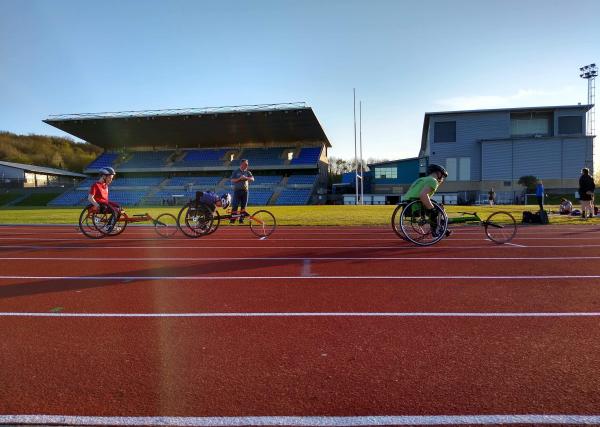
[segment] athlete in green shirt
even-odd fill
[[[432,223],[436,223],[437,216],[438,212],[435,210],[430,198],[436,191],[440,184],[441,185],[448,174],[445,168],[436,164],[430,164],[427,170],[429,176],[422,177],[413,182],[413,183],[405,194],[404,199],[408,201],[416,200],[420,200],[424,207],[430,212],[430,216]],[[435,235],[437,231],[436,227],[432,227],[432,234]],[[446,234],[447,236],[451,233],[447,230]]]

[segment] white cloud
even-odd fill
[[[493,108],[504,108],[555,105],[572,105],[581,102],[586,102],[587,98],[582,99],[583,91],[572,86],[566,86],[558,89],[549,90],[522,89],[511,95],[482,95],[464,96],[435,100],[435,104],[446,110],[467,110]]]

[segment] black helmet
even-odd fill
[[[441,172],[444,178],[448,177],[448,174],[445,168],[439,165],[435,164],[430,164],[428,167],[427,173],[430,174],[434,173],[435,172]]]

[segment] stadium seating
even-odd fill
[[[87,204],[88,191],[71,190],[62,194],[54,199],[47,204],[50,206],[72,206],[83,205]]]
[[[118,158],[119,154],[115,153],[103,153],[85,168],[87,169],[99,169],[108,166],[112,166],[116,159]]]
[[[168,180],[165,184],[166,187],[184,187],[191,184],[195,187],[215,188],[219,182],[224,178],[220,176],[207,176],[203,177],[193,176],[187,177],[174,177]]]
[[[277,205],[305,205],[309,202],[312,191],[311,189],[284,189],[280,194],[275,203]]]
[[[109,200],[120,204],[126,206],[133,206],[139,204],[142,198],[147,194],[147,190],[140,190],[136,191],[132,190],[131,191],[123,190],[112,190],[109,194]]]
[[[172,165],[177,167],[187,166],[191,167],[195,166],[200,167],[222,166],[224,162],[224,157],[228,149],[209,150],[207,149],[202,150],[198,149],[199,150],[186,150],[183,158]]]
[[[313,147],[309,148],[302,148],[300,152],[298,157],[292,159],[290,164],[294,165],[303,164],[316,164],[320,157],[321,151],[321,147]]]
[[[250,190],[248,204],[251,205],[257,205],[261,206],[263,205],[267,205],[269,201],[273,194],[273,191],[267,190]]]
[[[82,189],[89,190],[89,189],[93,183],[97,182],[98,179],[96,178],[88,178],[82,181],[77,185],[77,189]]]
[[[241,158],[245,158],[249,160],[250,170],[253,166],[270,165],[283,165],[285,160],[282,156],[284,152],[284,148],[271,148],[267,149],[244,149],[240,156]]]
[[[117,177],[111,185],[112,188],[121,187],[146,187],[157,186],[163,181],[164,177]]]
[[[279,184],[281,181],[283,177],[279,175],[275,176],[265,175],[267,176],[255,175],[254,176],[255,180],[252,185],[255,186],[273,187]]]
[[[318,175],[314,174],[312,175],[292,175],[288,178],[287,185],[290,186],[303,186],[310,185],[310,186],[314,185],[318,176]]]
[[[132,156],[126,161],[119,165],[118,169],[127,168],[138,168],[161,167],[165,167],[167,160],[175,151],[137,151],[132,153]]]

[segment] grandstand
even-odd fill
[[[230,176],[241,158],[247,158],[255,178],[250,188],[249,201],[251,205],[311,204],[317,200],[317,195],[326,193],[327,175],[327,152],[331,146],[312,109],[303,103],[294,103],[196,109],[124,112],[118,113],[84,114],[50,116],[45,122],[81,139],[102,147],[105,151],[84,169],[89,178],[80,183],[77,188],[64,193],[49,204],[55,206],[72,206],[86,203],[87,189],[96,178],[100,167],[111,166],[118,172],[110,194],[110,198],[125,205],[141,205],[180,204],[193,197],[196,191],[212,190],[219,192],[231,191]]]

